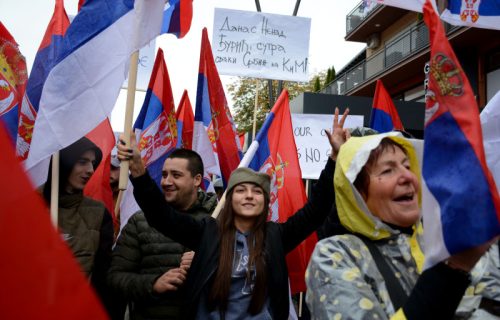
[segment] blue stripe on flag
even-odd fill
[[[63,41],[63,37],[59,35],[52,35],[50,45],[37,52],[30,75],[26,90],[27,94],[32,105],[37,112],[39,108],[39,103],[43,87],[44,84],[51,69],[56,65],[57,59],[57,54],[62,46]]]
[[[248,167],[254,169],[252,170],[258,171],[266,160],[270,157],[270,150],[268,138],[268,131],[275,117],[275,115],[272,111],[267,117],[261,128],[258,133],[256,139],[259,144],[259,146],[253,158]]]
[[[211,118],[211,112],[209,96],[208,89],[208,80],[204,74],[199,74],[198,77],[197,96],[202,97],[201,99],[197,98],[196,103],[195,117],[195,121],[202,122],[206,128],[210,124]]]
[[[150,124],[156,120],[163,110],[163,105],[160,100],[152,91],[153,90],[148,89],[144,102],[139,115],[134,125],[134,129],[138,128],[142,130],[150,126]]]
[[[18,114],[19,104],[17,104],[17,105],[7,112],[0,117],[0,121],[3,121],[12,141],[10,142],[13,142],[13,146],[15,146],[16,142],[17,135],[18,129]]]
[[[176,121],[177,129],[177,143],[176,148],[181,148],[183,143],[183,139],[182,135],[183,131],[183,121],[178,120]]]
[[[453,254],[461,251],[465,248],[469,248],[471,243],[479,245],[489,240],[500,232],[500,227],[496,216],[496,212],[487,181],[479,161],[469,143],[455,120],[450,113],[445,113],[426,126],[423,176],[428,187],[440,206],[443,237],[448,251]],[[451,162],[447,155],[454,155],[455,159]],[[469,214],[472,207],[474,211],[474,215]],[[447,140],[454,143],[446,143]],[[432,148],[435,152],[429,152]]]
[[[87,0],[85,4],[70,25],[65,35],[61,50],[56,63],[61,61],[100,33],[134,8],[134,0],[104,1]]]
[[[478,12],[480,16],[500,16],[500,0],[483,0],[479,5]],[[454,14],[459,15],[461,12],[462,0],[448,0],[448,10]]]
[[[381,133],[385,132],[389,132],[393,130],[394,129],[394,125],[391,118],[390,114],[389,114],[382,110],[381,109],[373,108],[372,110],[370,127],[375,130],[376,130]]]

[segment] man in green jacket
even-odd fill
[[[149,226],[143,213],[139,211],[132,216],[123,229],[113,252],[111,266],[108,276],[108,282],[115,292],[128,301],[130,319],[180,319],[181,291],[193,254],[189,249],[164,236],[155,229]],[[185,149],[177,149],[172,152],[166,160],[163,167],[161,185],[167,202],[180,211],[200,219],[214,210],[217,204],[217,197],[213,194],[208,194],[199,189],[203,179],[203,163],[201,158],[196,152]]]

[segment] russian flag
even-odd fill
[[[160,185],[163,164],[167,156],[177,146],[177,130],[175,110],[171,86],[167,68],[165,63],[162,49],[158,49],[156,58],[145,99],[142,108],[134,125],[138,141],[138,148],[144,163],[149,170],[153,179]]]
[[[193,142],[193,150],[197,151],[203,158],[205,167],[205,173],[221,175],[225,186],[230,177],[231,172],[238,167],[242,154],[236,129],[227,102],[222,84],[214,62],[213,56],[206,28],[202,30],[202,38],[198,79]]]
[[[289,106],[289,96],[287,90],[283,90],[256,137],[250,146],[240,166],[248,166],[254,170],[267,173],[271,176],[271,198],[268,220],[279,222],[284,222],[297,211],[305,205],[307,199],[302,180],[302,176],[297,154],[297,150],[294,137]],[[287,255],[287,262],[292,293],[303,292],[306,288],[304,280],[305,272],[311,254],[317,241],[317,237],[314,233]]]
[[[57,58],[62,48],[63,37],[70,24],[68,17],[65,10],[63,0],[56,0],[54,11],[36,55],[28,81],[20,112],[16,148],[18,156],[23,160],[27,158],[30,147],[33,132],[34,124],[39,107],[40,98],[45,81],[51,69],[55,66]]]
[[[483,28],[500,30],[500,0],[478,0],[474,1],[454,0],[448,0],[447,7],[441,14],[441,19],[453,25]]]
[[[429,29],[431,48],[429,83],[429,88],[426,105],[426,116],[424,136],[423,176],[425,181],[423,192],[423,213],[426,267],[430,267],[452,255],[487,242],[500,233],[500,200],[495,183],[486,162],[482,134],[477,105],[470,84],[457,59],[445,35],[444,29],[430,2],[426,2],[424,9],[424,19]]]
[[[25,59],[19,51],[18,45],[12,36],[0,21],[0,118],[4,121],[14,146],[16,140],[20,106],[25,89],[27,77],[27,71]]]
[[[112,6],[105,0],[95,0],[86,2],[68,29],[63,39],[62,45],[54,66],[49,72],[41,93],[38,115],[36,120],[29,154],[25,163],[36,186],[43,183],[47,175],[49,157],[55,152],[69,145],[89,132],[109,116],[114,105],[122,84],[126,77],[131,53],[138,50],[159,34],[161,28],[164,0],[137,1],[127,0],[114,1]]]
[[[183,148],[192,150],[193,133],[194,123],[194,117],[190,100],[186,89],[183,94],[176,112],[177,125],[178,133],[177,148]]]
[[[181,38],[185,36],[190,29],[192,18],[193,13],[192,6],[192,0],[169,0],[166,4],[161,32],[162,33],[171,33],[175,34],[177,38]]]
[[[389,132],[395,130],[404,130],[403,126],[400,119],[399,115],[391,98],[384,86],[380,78],[376,83],[376,88],[372,106],[372,110],[370,123],[370,127],[380,133]]]

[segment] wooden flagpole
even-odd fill
[[[138,57],[139,51],[135,51],[131,56],[130,61],[130,66],[128,84],[127,92],[126,109],[124,125],[124,141],[126,146],[130,148],[130,136],[132,128],[132,121],[134,109],[135,97],[136,84],[138,67]],[[126,190],[128,182],[129,162],[127,161],[123,161],[120,163],[120,167],[119,190]]]
[[[52,155],[51,189],[50,211],[51,219],[53,226],[58,230],[58,217],[59,183],[59,170],[60,154],[58,150]]]

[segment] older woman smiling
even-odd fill
[[[420,223],[420,174],[415,152],[410,142],[393,132],[386,134],[350,139],[343,145],[338,154],[334,182],[339,220],[351,234],[330,237],[318,243],[309,264],[306,281],[308,286],[307,302],[314,319],[451,319],[456,315],[463,319],[497,319],[500,296],[498,249],[496,245],[483,256],[476,267],[472,269],[486,249],[487,245],[451,257],[445,262],[422,272],[423,254],[420,248],[422,229]],[[462,304],[457,308],[463,296]]]

